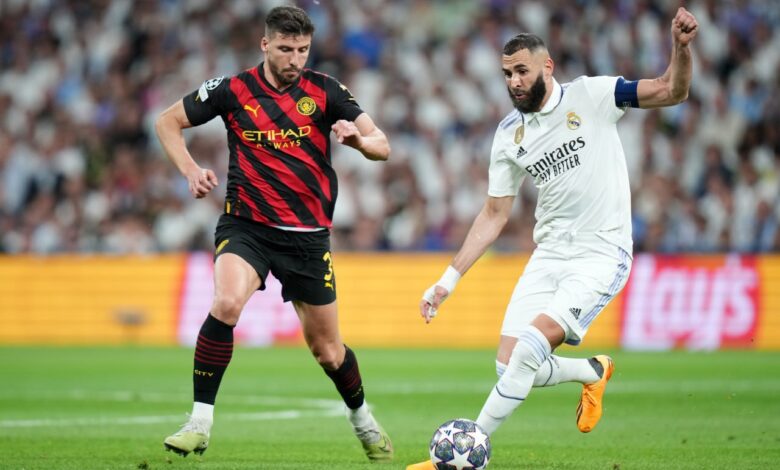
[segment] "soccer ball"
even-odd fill
[[[431,440],[429,448],[431,460],[437,470],[481,470],[487,467],[491,453],[489,437],[479,425],[468,419],[461,418],[444,422],[435,432]]]

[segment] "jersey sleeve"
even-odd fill
[[[488,196],[495,197],[516,196],[525,176],[525,172],[511,159],[514,158],[513,152],[506,148],[500,133],[500,127],[495,134],[491,150],[491,156],[489,169]]]
[[[630,85],[628,90],[624,87],[619,90],[617,86],[621,83],[632,83],[624,81],[623,77],[601,76],[597,77],[585,77],[583,80],[584,85],[598,112],[603,114],[611,122],[615,122],[621,118],[625,113],[626,109],[625,101],[630,100]],[[636,88],[634,85],[634,99],[635,97]]]
[[[205,123],[217,116],[222,115],[227,106],[227,98],[229,94],[229,80],[222,77],[218,77],[206,81],[196,90],[183,98],[185,112],[189,121],[194,127]]]
[[[360,107],[351,93],[343,84],[328,76],[325,83],[327,99],[326,117],[329,126],[341,119],[349,121],[353,121],[364,112]]]

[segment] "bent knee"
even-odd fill
[[[333,344],[327,345],[314,345],[310,348],[313,356],[320,366],[328,370],[336,370],[343,364],[345,352],[344,346],[340,344],[337,345]]]
[[[244,305],[244,302],[237,296],[219,296],[214,299],[211,310],[211,315],[227,324],[235,325],[239,318]]]

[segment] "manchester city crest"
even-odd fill
[[[316,109],[316,104],[313,99],[307,96],[300,99],[297,103],[297,111],[302,115],[306,116],[310,115],[314,113]]]

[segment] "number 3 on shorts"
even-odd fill
[[[332,283],[333,277],[333,264],[331,254],[329,251],[324,254],[322,258],[328,265],[328,272],[324,276],[325,283],[324,284],[325,287],[334,290],[333,281]]]

